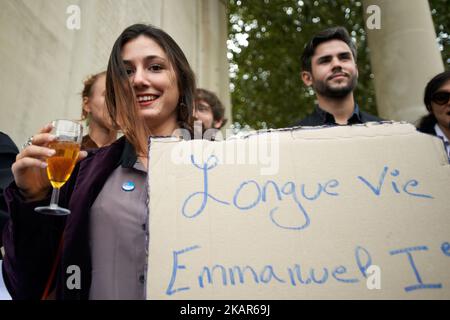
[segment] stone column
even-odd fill
[[[435,75],[444,70],[442,59],[436,40],[436,36],[428,2],[424,0],[363,0],[365,19],[373,14],[367,15],[367,8],[372,5],[380,7],[381,28],[370,30],[366,24],[372,69],[375,77],[375,85],[377,105],[380,116],[386,119],[399,120],[414,122],[427,111],[423,103],[423,94],[426,83]]]
[[[226,53],[227,53],[228,23],[227,2],[224,0],[217,1],[201,0],[201,6],[199,32],[201,36],[199,39],[199,51],[197,55],[198,87],[207,89],[216,92],[226,109],[225,116],[228,120],[226,127],[230,125],[232,120],[231,115],[231,101],[229,91],[229,66]]]

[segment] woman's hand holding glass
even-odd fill
[[[45,199],[52,186],[47,173],[47,159],[55,155],[56,151],[49,146],[57,141],[57,136],[52,134],[53,124],[48,124],[37,134],[32,137],[32,144],[23,149],[16,157],[16,162],[13,164],[12,169],[16,185],[20,190],[26,201],[35,201]],[[85,158],[87,154],[85,151],[81,151],[78,156],[78,160]]]

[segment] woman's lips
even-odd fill
[[[139,106],[144,107],[150,106],[155,100],[150,100],[152,101],[146,101],[138,102]]]
[[[148,94],[143,94],[145,95],[139,95],[137,96],[137,100],[138,104],[142,107],[147,107],[154,103],[159,97],[160,96]]]

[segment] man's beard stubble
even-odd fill
[[[343,87],[337,88],[333,88],[328,85],[327,85],[326,81],[314,81],[312,86],[316,93],[329,98],[337,98],[337,99],[346,97],[349,94],[356,88],[357,82],[358,79],[356,75],[352,76],[351,75],[351,80],[348,84],[348,85]]]

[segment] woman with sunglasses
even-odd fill
[[[419,120],[418,130],[422,132],[434,135],[442,139],[445,146],[447,155],[450,162],[450,83],[450,71],[446,71],[439,74],[429,81],[425,89],[424,98],[424,103],[429,113]]]

